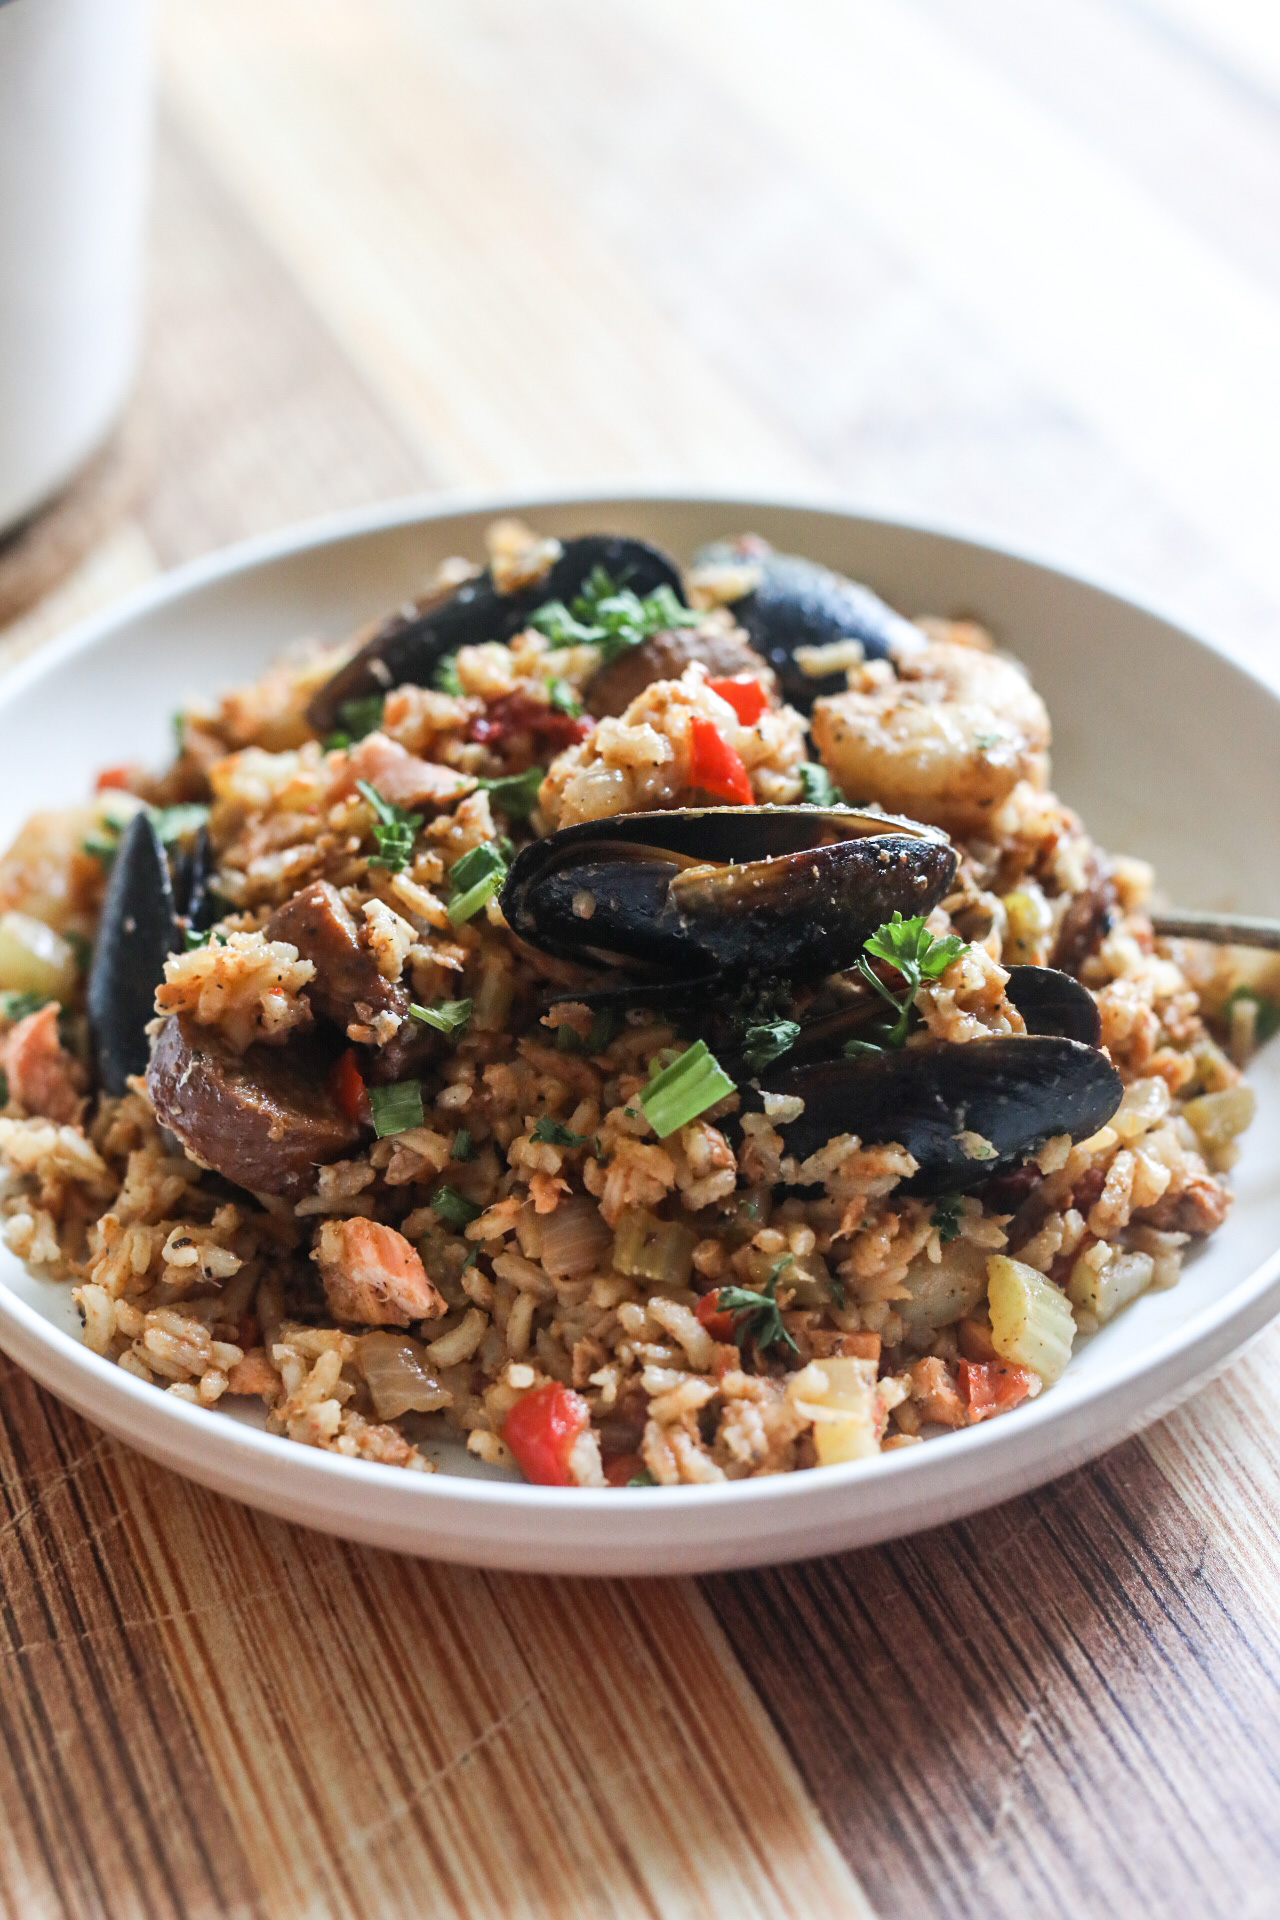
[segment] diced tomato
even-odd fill
[[[689,785],[732,804],[749,805],[754,797],[745,766],[735,749],[726,742],[711,722],[702,716],[694,715],[691,722],[691,757]]]
[[[553,1380],[523,1396],[508,1414],[501,1433],[526,1479],[536,1485],[564,1486],[570,1484],[568,1458],[579,1435],[590,1425],[590,1411],[583,1397]]]
[[[721,1310],[719,1306],[720,1290],[716,1289],[700,1299],[695,1316],[713,1339],[719,1342],[732,1342],[735,1316],[730,1312]]]
[[[711,680],[707,683],[711,691],[727,702],[734,710],[741,725],[751,727],[768,706],[768,699],[763,687],[757,679],[741,679]]]
[[[103,769],[96,778],[94,791],[101,792],[113,790],[127,790],[137,769],[127,765],[119,765]]]
[[[630,1481],[646,1471],[643,1459],[637,1453],[628,1453],[614,1457],[604,1466],[605,1479],[610,1486],[627,1488]]]
[[[354,1049],[348,1048],[341,1057],[334,1071],[332,1082],[333,1096],[341,1112],[350,1120],[359,1120],[365,1099],[365,1084],[357,1063],[357,1057]]]
[[[544,746],[556,752],[585,739],[592,729],[592,720],[563,713],[522,693],[514,693],[492,703],[484,714],[472,721],[466,737],[473,742],[496,747],[515,734],[528,733]]]
[[[1009,1410],[1021,1403],[1032,1391],[1034,1376],[1028,1369],[1002,1362],[976,1362],[962,1359],[957,1364],[958,1384],[961,1397],[967,1404],[970,1421],[976,1423]]]

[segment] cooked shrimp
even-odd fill
[[[446,1302],[428,1278],[419,1255],[407,1239],[396,1230],[361,1216],[348,1219],[326,1221],[321,1228],[319,1242],[312,1256],[320,1268],[327,1304],[338,1320],[357,1324],[407,1326],[414,1320],[436,1318],[446,1312]]]
[[[60,1124],[78,1125],[84,1105],[85,1071],[78,1059],[62,1046],[58,1034],[58,1004],[52,1001],[17,1023],[0,1045],[0,1065],[7,1077],[10,1096],[30,1115],[46,1118]]]
[[[964,835],[989,831],[994,815],[1021,780],[1042,789],[1048,780],[1049,719],[1019,664],[1000,655],[950,641],[935,641],[901,666],[896,678],[884,662],[866,667],[851,690],[815,702],[811,727],[822,761],[851,802],[873,803]]]

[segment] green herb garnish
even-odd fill
[[[611,1008],[602,1007],[594,1013],[589,1033],[584,1037],[566,1023],[555,1030],[557,1051],[580,1056],[594,1056],[603,1053],[618,1033],[620,1024],[617,1014]]]
[[[347,734],[352,742],[357,742],[376,730],[381,725],[385,703],[385,694],[374,693],[369,695],[348,700],[339,707],[338,718],[341,729]]]
[[[367,1089],[376,1136],[380,1138],[391,1136],[423,1125],[423,1112],[420,1081],[416,1078],[386,1085],[370,1085]]]
[[[442,657],[436,665],[433,676],[433,686],[435,690],[456,698],[464,697],[463,690],[457,671],[457,652]]]
[[[792,1262],[792,1256],[786,1255],[776,1263],[762,1291],[755,1291],[733,1286],[719,1288],[716,1308],[734,1315],[733,1338],[740,1351],[750,1339],[760,1353],[776,1345],[785,1345],[798,1352],[797,1344],[784,1325],[775,1295],[779,1276]]]
[[[1223,1012],[1229,1022],[1232,1008],[1237,1004],[1246,1001],[1252,1002],[1256,1008],[1254,1027],[1254,1038],[1257,1044],[1264,1044],[1280,1032],[1280,1004],[1245,983],[1235,988],[1224,1003]]]
[[[535,1142],[573,1149],[588,1144],[590,1136],[581,1135],[544,1113],[539,1117],[532,1130],[530,1138]]]
[[[549,704],[552,710],[576,719],[580,717],[583,711],[582,703],[571,683],[561,678],[555,678],[548,683]]]
[[[801,799],[803,804],[825,807],[843,806],[843,796],[835,786],[825,767],[818,763],[804,762],[796,769],[801,785]]]
[[[626,1488],[642,1488],[653,1487],[658,1484],[653,1475],[645,1468],[639,1473],[630,1478],[626,1483]]]
[[[501,889],[507,874],[507,863],[495,842],[485,842],[471,849],[454,864],[449,875],[451,894],[446,906],[447,915],[452,925],[457,926],[469,920]]]
[[[453,1160],[464,1163],[473,1160],[475,1156],[475,1149],[472,1136],[469,1130],[460,1127],[455,1134],[450,1155]]]
[[[482,1209],[448,1184],[441,1184],[429,1195],[429,1204],[445,1224],[459,1231],[479,1216]]]
[[[894,1023],[882,1034],[882,1045],[899,1048],[905,1045],[916,995],[925,980],[938,978],[954,960],[967,950],[967,944],[954,933],[938,939],[927,932],[923,915],[904,920],[898,911],[864,942],[865,952],[891,965],[901,975],[907,986],[906,995],[898,997],[882,982],[868,960],[861,956],[856,964],[860,973],[895,1013]],[[869,1043],[850,1043],[852,1047]]]
[[[744,1059],[753,1072],[759,1072],[789,1051],[799,1036],[801,1029],[797,1022],[781,1019],[749,1026],[744,1036],[743,1047]]]
[[[3,1069],[0,1069],[0,1108],[7,1106],[9,1099],[9,1090],[7,1076]]]
[[[379,851],[368,859],[368,866],[383,868],[391,873],[398,873],[408,865],[412,855],[414,837],[422,822],[422,815],[407,813],[385,801],[373,786],[364,781],[357,781],[357,790],[373,809],[376,816],[373,833]]]
[[[428,1008],[412,1002],[409,1009],[410,1016],[449,1037],[461,1031],[465,1026],[473,1011],[473,1000],[468,998],[454,1001],[441,1001]]]
[[[945,1245],[957,1238],[960,1234],[963,1209],[963,1196],[954,1193],[938,1196],[929,1223],[938,1231],[940,1242]]]
[[[655,633],[697,625],[702,616],[681,603],[670,586],[661,585],[643,599],[624,586],[617,586],[606,570],[597,566],[570,607],[559,601],[549,602],[532,615],[530,624],[557,648],[588,644],[599,648],[604,666]]]
[[[193,803],[185,803],[163,808],[147,806],[125,810],[104,804],[100,828],[85,837],[82,843],[82,851],[110,866],[119,848],[121,836],[138,811],[145,812],[151,820],[162,845],[169,847],[187,835],[195,832],[206,823],[209,813],[208,806]]]
[[[41,992],[9,990],[0,993],[0,1017],[12,1025],[45,1007],[54,996]]]
[[[545,775],[545,769],[539,766],[532,766],[519,774],[499,777],[478,779],[478,786],[489,793],[491,802],[512,819],[526,819],[536,805],[538,790]]]
[[[640,1106],[660,1139],[667,1138],[735,1090],[735,1082],[728,1076],[702,1040],[698,1040],[668,1066],[651,1078],[640,1096]]]

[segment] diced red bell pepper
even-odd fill
[[[731,1312],[719,1309],[720,1289],[716,1289],[701,1298],[696,1309],[696,1318],[716,1342],[726,1343],[733,1341],[734,1317]]]
[[[472,721],[466,737],[473,742],[497,747],[514,734],[527,733],[548,748],[556,752],[585,739],[591,731],[592,721],[563,713],[522,693],[515,693],[494,701],[484,714]]]
[[[759,681],[753,678],[708,680],[709,689],[729,704],[734,710],[741,725],[751,727],[768,706],[767,695]]]
[[[365,1084],[357,1063],[355,1049],[347,1048],[334,1070],[331,1086],[334,1099],[340,1110],[350,1121],[359,1120],[366,1095]]]
[[[1032,1390],[1033,1376],[1029,1370],[1012,1364],[1000,1362],[978,1362],[960,1359],[957,1365],[958,1386],[961,1398],[966,1402],[971,1423],[976,1423],[1012,1409],[1026,1399]]]
[[[579,1435],[590,1425],[590,1411],[584,1398],[554,1380],[533,1390],[517,1401],[507,1416],[501,1434],[527,1481],[540,1485],[561,1486],[570,1485],[568,1458]]]
[[[690,743],[691,751],[689,785],[732,804],[749,805],[753,799],[751,784],[741,757],[723,738],[712,723],[702,716],[694,715],[691,722]]]
[[[614,1487],[627,1487],[630,1481],[646,1471],[643,1459],[637,1453],[628,1453],[614,1457],[604,1466],[604,1474],[607,1484]]]
[[[104,768],[95,779],[95,791],[100,792],[115,790],[127,790],[136,770],[126,764]]]

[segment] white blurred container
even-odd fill
[[[135,369],[140,334],[142,267],[151,137],[151,0],[0,0],[0,530],[15,523],[58,490],[105,437],[123,406]]]

